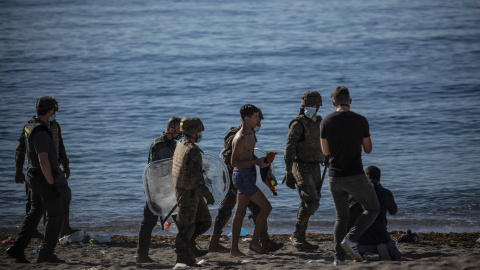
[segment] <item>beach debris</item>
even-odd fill
[[[410,229],[408,229],[407,234],[400,236],[397,241],[399,243],[405,242],[406,243],[419,243],[423,238],[420,234],[414,233],[412,233]]]
[[[250,260],[242,260],[237,262],[241,263],[239,264],[245,264],[250,262]]]
[[[175,269],[189,268],[190,267],[183,263],[176,263],[174,267],[172,268]]]
[[[109,235],[99,235],[91,237],[90,237],[88,242],[91,244],[99,244],[111,242],[111,236]]]
[[[9,244],[14,242],[14,240],[10,237],[9,237],[1,242],[3,243],[1,244]]]
[[[248,231],[244,228],[241,228],[240,235],[238,236],[243,237],[249,235]],[[232,237],[232,233],[230,233],[226,236],[231,237]]]
[[[242,241],[247,242],[247,241],[251,241],[253,239],[251,238],[243,238]]]
[[[316,260],[309,260],[308,263],[324,262],[325,262],[325,259],[318,259]]]
[[[204,259],[200,260],[197,264],[198,265],[208,265],[208,262]]]
[[[87,237],[87,235],[85,231],[78,231],[72,234],[59,239],[60,244],[64,244],[68,243],[85,241],[85,240]]]

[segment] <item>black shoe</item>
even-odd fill
[[[153,263],[156,262],[147,255],[137,255],[136,260],[137,263]]]
[[[54,263],[64,263],[67,261],[58,258],[56,255],[52,254],[46,255],[42,255],[40,254],[37,259],[37,263],[47,262]]]
[[[192,252],[195,257],[201,257],[206,255],[210,251],[206,250],[203,250],[199,249],[195,246],[189,250]]]
[[[24,253],[24,249],[19,248],[12,246],[5,250],[9,257],[16,259],[16,262],[19,263],[30,263],[26,258]]]
[[[74,229],[68,226],[69,227],[67,227],[60,232],[60,236],[67,236],[79,231],[81,230]]]
[[[188,252],[183,252],[185,253],[177,253],[177,256],[176,263],[182,263],[187,265],[188,266],[196,266],[196,261],[194,257]]]
[[[319,246],[314,244],[308,243],[307,241],[303,241],[302,244],[304,249],[309,250],[315,250],[319,248]]]
[[[270,252],[274,252],[279,250],[280,249],[284,246],[284,243],[278,243],[270,240],[269,243],[264,246],[265,249]]]
[[[35,230],[32,236],[32,238],[43,239],[44,237],[44,235],[37,230]]]

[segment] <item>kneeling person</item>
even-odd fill
[[[366,175],[373,185],[380,207],[380,212],[372,224],[364,233],[360,238],[358,242],[358,249],[360,253],[378,253],[381,260],[394,260],[396,261],[401,259],[401,254],[396,246],[395,241],[391,238],[387,229],[387,219],[386,215],[387,211],[392,215],[396,215],[398,213],[398,209],[391,191],[383,187],[380,183],[381,172],[379,168],[375,166],[370,166],[365,169]],[[349,228],[354,224],[356,220],[363,211],[363,208],[357,203],[351,200],[353,202],[350,208],[350,213]]]
[[[201,141],[201,133],[204,129],[203,124],[199,118],[194,117],[192,118],[182,118],[180,125],[180,130],[184,134],[186,139],[181,141],[176,148],[173,157],[172,175],[178,209],[176,221],[178,229],[178,233],[175,239],[175,251],[177,254],[177,263],[183,263],[190,266],[196,265],[195,256],[207,254],[199,254],[200,251],[196,249],[195,238],[208,230],[211,225],[211,216],[206,203],[202,197],[206,198],[208,204],[213,204],[214,200],[213,196],[206,186],[203,176],[202,161],[202,151],[195,143]]]

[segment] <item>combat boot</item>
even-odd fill
[[[271,240],[268,235],[261,234],[260,236],[260,240],[263,248],[268,251],[270,252],[274,252],[277,251],[283,247],[285,245],[282,243],[278,243]]]
[[[220,235],[213,235],[212,233],[210,240],[209,246],[208,248],[209,252],[214,252],[227,253],[231,252],[229,251],[231,250],[225,247],[220,244]]]
[[[184,252],[180,253],[177,253],[177,256],[176,263],[180,263],[184,264],[188,266],[194,266],[196,265],[196,261],[194,257],[188,252]]]
[[[205,255],[210,251],[207,250],[202,250],[197,248],[196,245],[196,241],[194,240],[192,240],[188,248],[190,253],[195,257],[201,257]]]
[[[294,246],[298,250],[314,250],[319,248],[319,246],[317,245],[311,244],[306,241],[305,233],[303,232],[298,232],[295,230],[290,238],[290,240]]]
[[[17,263],[29,263],[29,262],[26,258],[24,253],[24,249],[19,247],[11,246],[6,251],[6,252],[8,255],[10,257],[15,259]]]

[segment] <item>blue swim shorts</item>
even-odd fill
[[[255,185],[256,179],[255,170],[254,168],[251,168],[247,169],[234,169],[232,176],[232,179],[233,183],[237,189],[237,194],[239,195],[243,194],[249,198],[250,198],[260,189]]]

